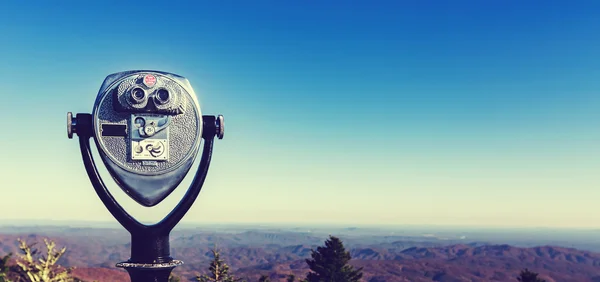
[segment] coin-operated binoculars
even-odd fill
[[[114,73],[106,77],[99,91],[91,114],[79,113],[74,117],[71,112],[67,113],[67,131],[69,139],[78,134],[81,153],[87,173],[98,196],[112,215],[131,235],[131,258],[115,266],[127,269],[132,282],[166,282],[172,270],[183,262],[170,257],[169,234],[189,209],[197,197],[205,180],[211,159],[214,137],[224,138],[223,116],[202,115],[196,95],[187,79],[174,74],[158,71],[139,71]],[[155,206],[163,200],[181,183],[193,164],[203,139],[203,150],[199,166],[191,185],[180,202],[163,220],[153,225],[142,224],[126,212],[110,193],[99,175],[93,159],[89,140],[92,136],[95,142],[102,160],[113,179],[133,200],[146,207]]]

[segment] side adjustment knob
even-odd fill
[[[93,129],[92,118],[90,114],[83,113],[79,113],[75,116],[73,116],[72,112],[67,112],[67,136],[69,139],[73,139],[73,135],[76,134],[80,137],[91,137],[93,134]]]
[[[216,122],[216,135],[218,139],[223,139],[224,135],[224,119],[223,115],[218,115],[215,124]]]
[[[202,115],[203,123],[203,127],[202,138],[206,139],[211,138],[217,137],[219,139],[223,139],[224,133],[224,117],[221,115],[216,116],[208,115]]]
[[[74,133],[77,133],[77,118],[75,117],[73,117],[72,112],[68,112],[67,115],[67,135],[69,139],[72,139]]]

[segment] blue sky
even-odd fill
[[[0,22],[0,117],[5,120],[0,183],[5,219],[113,220],[93,191],[82,164],[77,141],[66,139],[66,112],[90,112],[102,80],[110,73],[135,69],[159,69],[187,77],[199,96],[203,114],[223,114],[226,119],[226,138],[217,142],[207,182],[196,204],[184,218],[185,222],[256,223],[422,224],[510,226],[600,227],[600,71],[599,2],[535,1],[409,1],[201,1],[190,2],[46,1],[3,1]],[[177,202],[190,182],[189,178],[166,201],[153,209],[143,208],[126,197],[113,183],[110,187],[132,214],[147,222],[160,220]],[[112,181],[103,169],[105,181]]]

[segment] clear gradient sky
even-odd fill
[[[0,5],[0,115],[2,122],[0,176],[2,219],[114,220],[97,197],[85,173],[76,139],[66,137],[66,112],[90,112],[99,87],[108,74],[131,69],[158,69],[186,76],[199,95],[203,114],[223,114],[226,119],[226,137],[216,143],[213,161],[203,191],[183,222],[262,223],[420,224],[516,226],[600,227],[600,1],[591,1],[462,1],[197,1],[193,2],[101,1],[2,1]],[[175,205],[190,182],[188,178],[166,202],[153,209],[143,208],[125,196],[103,169],[103,175],[114,193],[132,214],[148,222],[159,220]]]

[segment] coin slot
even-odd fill
[[[102,124],[101,127],[101,135],[104,136],[123,137],[127,136],[127,126],[122,124]]]

